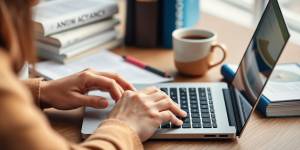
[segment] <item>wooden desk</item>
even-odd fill
[[[203,140],[169,140],[165,141],[151,140],[145,143],[145,149],[170,149],[174,150],[191,149],[258,149],[300,149],[300,118],[264,118],[258,113],[254,113],[241,139],[233,140],[219,141]],[[219,41],[226,44],[229,50],[229,56],[225,63],[239,63],[242,56],[252,35],[253,31],[236,24],[223,20],[219,18],[203,14],[200,26],[202,28],[213,29],[219,34]],[[80,132],[82,120],[83,108],[70,111],[64,111],[50,110],[46,112],[53,127],[57,131],[69,140],[75,142],[80,142]],[[129,54],[142,60],[147,63],[170,72],[175,73],[175,68],[173,64],[173,55],[172,51],[157,49],[144,50],[133,48],[120,48],[113,51],[119,54]],[[222,77],[220,73],[220,66],[209,71],[207,75],[201,78],[186,78],[178,76],[176,77],[176,81],[180,82],[184,81],[197,82],[221,81]],[[299,62],[300,54],[300,47],[296,45],[289,43],[279,62]]]

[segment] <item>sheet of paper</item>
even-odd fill
[[[165,78],[142,69],[135,66],[124,61],[122,57],[111,52],[107,50],[102,50],[102,51],[94,55],[86,57],[82,59],[65,65],[52,61],[47,61],[41,62],[36,64],[36,69],[39,74],[44,77],[48,79],[58,79],[81,71],[87,68],[92,68],[98,71],[113,72],[117,73],[124,77],[128,81],[135,84],[152,84],[156,83],[172,81],[174,78]]]

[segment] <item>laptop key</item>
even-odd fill
[[[191,128],[191,127],[190,123],[183,123],[182,126],[182,128]]]
[[[200,123],[200,118],[192,118],[192,122],[195,123]]]
[[[199,110],[197,109],[191,109],[191,112],[194,113],[199,113]]]
[[[209,118],[210,116],[210,114],[208,113],[203,113],[201,114],[202,118]]]
[[[192,113],[191,116],[193,118],[200,118],[200,114],[198,113]]]
[[[181,107],[183,109],[187,109],[188,107],[188,105],[186,104],[182,104]]]
[[[179,128],[181,127],[173,124],[172,125],[171,123],[171,128]]]
[[[215,123],[213,123],[213,128],[217,128],[217,124]]]
[[[211,122],[210,118],[202,118],[202,122],[205,123],[210,123]]]
[[[208,103],[205,99],[205,101],[200,101],[200,105],[208,105]]]
[[[188,118],[184,118],[182,119],[183,123],[190,123],[190,119]]]
[[[191,108],[194,109],[198,109],[198,105],[196,104],[191,104]]]
[[[201,123],[193,123],[192,126],[194,128],[201,128]]]
[[[203,128],[211,128],[212,127],[210,123],[203,123]]]
[[[169,122],[167,123],[166,123],[162,125],[161,124],[161,128],[170,128],[171,126],[170,127],[170,122]]]
[[[200,105],[201,109],[208,109],[208,105]]]
[[[160,88],[160,90],[167,94],[168,96],[169,94],[168,93],[168,89],[166,88]]]
[[[209,113],[209,110],[207,109],[201,109],[201,113]]]
[[[211,117],[214,118],[215,118],[215,114],[213,113],[211,113]]]

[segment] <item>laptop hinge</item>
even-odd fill
[[[231,126],[235,126],[237,131],[236,130],[236,135],[238,136],[241,134],[239,134],[242,128],[242,124],[241,117],[239,112],[240,112],[237,102],[238,102],[237,97],[235,93],[234,88],[233,86],[229,85],[229,89],[223,89],[223,93],[225,101],[225,106],[226,104],[228,119],[230,127]]]

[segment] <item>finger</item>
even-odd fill
[[[105,98],[100,96],[96,96],[84,95],[79,94],[75,96],[79,99],[77,100],[80,100],[83,106],[87,106],[95,108],[100,108],[102,109],[108,107],[109,103],[108,105],[108,100]]]
[[[157,88],[153,86],[149,87],[148,87],[144,89],[140,90],[140,92],[141,92],[148,95],[152,94],[156,92],[157,92],[161,91]]]
[[[149,97],[156,102],[162,100],[163,99],[167,99],[170,97],[168,96],[163,92],[159,91],[157,92],[155,92],[148,95],[148,97]]]
[[[87,89],[94,88],[96,88],[101,90],[109,92],[111,96],[114,100],[119,100],[121,98],[122,94],[122,93],[119,86],[115,81],[115,80],[108,78],[103,76],[91,75],[86,84],[87,88],[86,86]]]
[[[134,86],[130,83],[126,81],[123,77],[115,73],[103,72],[98,72],[100,73],[95,73],[112,79],[114,79],[123,89],[124,90],[135,90]]]
[[[155,106],[160,112],[163,111],[169,110],[177,116],[182,117],[186,117],[187,115],[188,114],[184,111],[180,109],[180,107],[171,100],[169,99],[163,99],[165,100],[158,101],[155,105]]]
[[[181,126],[183,123],[183,121],[178,118],[170,111],[166,110],[167,111],[160,112],[160,117],[163,123],[170,121],[171,123],[177,126]]]

